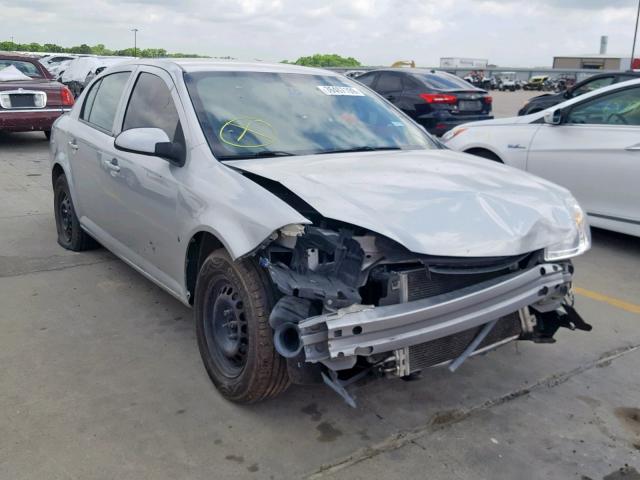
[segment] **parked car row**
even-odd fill
[[[361,76],[360,83],[332,72],[289,65],[244,64],[210,61],[149,60],[120,63],[99,74],[80,95],[73,110],[54,124],[50,152],[58,243],[75,252],[95,246],[97,241],[194,310],[198,345],[206,371],[223,396],[235,402],[256,402],[279,394],[291,383],[325,383],[353,406],[348,386],[367,375],[410,378],[428,367],[447,363],[452,372],[469,357],[514,340],[550,342],[560,327],[587,331],[591,328],[572,307],[571,286],[574,270],[570,260],[590,248],[590,229],[583,210],[568,190],[528,173],[446,148],[410,118],[437,132],[466,120],[490,116],[491,97],[457,77],[433,71],[384,69]],[[464,138],[465,126],[457,126],[448,141]],[[631,113],[618,109],[614,117],[629,122]]]
[[[419,69],[394,68],[371,71],[357,77],[357,81],[383,96],[428,131],[436,135],[441,135],[455,126],[471,121],[492,119],[492,98],[486,91],[476,87],[454,75],[436,70]]]

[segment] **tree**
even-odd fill
[[[130,48],[114,51],[108,48],[103,44],[99,44],[92,46],[85,44],[69,47],[64,47],[50,43],[41,44],[33,42],[28,44],[19,44],[9,41],[0,41],[0,51],[37,52],[62,53],[85,54],[91,54],[103,56],[134,56],[134,49]],[[210,58],[194,54],[176,53],[170,54],[165,49],[159,48],[148,48],[146,49],[139,49],[135,52],[138,56],[151,58],[166,57],[193,57]]]
[[[298,65],[318,67],[357,67],[361,65],[359,61],[352,57],[343,57],[337,54],[313,54],[315,55],[298,58],[294,63]]]

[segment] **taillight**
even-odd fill
[[[60,93],[63,106],[73,106],[74,104],[74,100],[73,95],[69,88],[65,86],[65,87],[62,88]]]
[[[424,93],[419,95],[422,99],[428,103],[439,104],[456,104],[458,99],[455,95],[447,94],[434,94]]]
[[[491,105],[493,100],[492,96],[484,96],[483,99],[484,103]]]

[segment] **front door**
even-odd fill
[[[600,95],[576,104],[565,114],[565,121],[560,125],[542,125],[532,142],[527,163],[528,171],[566,187],[573,193],[586,211],[593,217],[637,224],[640,220],[640,189],[637,184],[640,177],[640,87],[637,86]]]
[[[113,161],[118,167],[118,174],[112,178],[113,193],[118,203],[119,226],[115,229],[115,235],[126,248],[132,261],[176,293],[181,291],[181,278],[184,268],[184,259],[176,255],[185,239],[178,238],[178,223],[177,215],[179,196],[179,183],[175,176],[181,174],[182,169],[159,157],[115,150]],[[170,141],[180,142],[187,149],[178,110],[179,98],[175,93],[175,87],[169,75],[162,70],[151,67],[141,67],[136,74],[135,82],[122,120],[122,131],[138,128],[160,128],[166,133]]]

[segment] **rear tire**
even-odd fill
[[[51,136],[51,130],[46,130],[43,132],[47,140],[50,140]]]
[[[276,299],[275,291],[266,274],[250,259],[233,261],[223,248],[212,252],[204,261],[199,272],[195,290],[194,311],[198,344],[203,363],[210,378],[222,395],[229,400],[238,403],[255,403],[275,396],[283,392],[289,385],[286,360],[277,353],[273,344],[273,331],[269,324],[269,315]]]
[[[69,189],[67,180],[65,175],[61,174],[54,180],[54,208],[55,220],[58,237],[58,242],[63,248],[74,251],[82,251],[97,248],[99,245],[94,239],[81,228],[80,224],[75,212]]]

